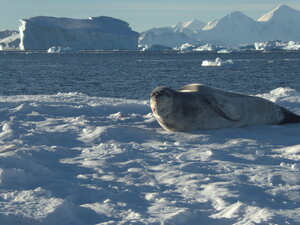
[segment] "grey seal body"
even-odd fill
[[[274,103],[263,98],[215,89],[201,84],[190,84],[182,87],[177,91],[164,86],[154,89],[151,95],[150,102],[151,108],[155,117],[159,123],[165,130],[172,131],[179,131],[200,130],[239,127],[254,125],[281,124],[288,123],[300,123],[300,117],[288,110]]]

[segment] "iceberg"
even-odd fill
[[[192,50],[195,51],[215,51],[219,48],[218,47],[212,44],[204,44],[206,45],[201,45],[194,49]]]
[[[0,50],[15,50],[19,48],[20,40],[20,36],[18,32],[16,31],[7,31],[9,30],[0,32]]]
[[[171,48],[166,46],[160,45],[139,45],[139,50],[142,51],[169,51],[173,49]]]
[[[221,66],[225,64],[233,64],[233,61],[231,60],[222,60],[221,58],[217,57],[214,61],[210,60],[206,60],[202,61],[201,66]]]
[[[281,50],[300,50],[300,43],[298,42],[291,41],[287,42],[278,40],[269,40],[271,41],[261,42],[255,42],[254,45],[256,50],[260,51],[264,51]]]
[[[289,41],[287,45],[282,48],[285,50],[300,50],[300,42]]]
[[[0,40],[16,34],[18,33],[18,31],[12,30],[6,30],[4,31],[0,31]]]
[[[194,51],[205,52],[212,52],[225,53],[229,53],[233,51],[235,49],[225,47],[223,46],[217,46],[213,44],[194,44],[186,43],[178,47],[173,48],[173,50],[178,51],[182,53],[190,52]]]
[[[73,48],[67,47],[54,46],[50,48],[47,50],[47,53],[73,53],[78,51],[71,49]]]
[[[127,22],[117,19],[103,16],[97,17],[91,17],[88,19],[81,19],[63,18],[39,16],[27,19],[22,19],[21,24],[19,28],[20,32],[20,50],[46,50],[54,46],[67,46],[73,49],[80,50],[112,50],[116,49],[121,50],[136,50],[138,43],[138,33],[132,30]]]

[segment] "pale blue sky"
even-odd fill
[[[155,27],[159,27],[172,25],[180,21],[189,21],[196,18],[205,22],[220,18],[233,11],[238,10],[255,19],[274,8],[280,4],[285,4],[293,8],[300,10],[300,0],[209,0],[0,0],[0,30],[11,29],[18,29],[19,19],[43,15],[48,16],[79,18],[87,18],[90,16],[99,16],[101,15],[115,17],[127,21],[133,29],[140,32]]]

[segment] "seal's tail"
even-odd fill
[[[287,109],[282,107],[281,109],[284,116],[284,118],[280,123],[280,124],[293,123],[300,123],[300,116],[292,112]]]

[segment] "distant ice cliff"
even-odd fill
[[[53,46],[61,46],[79,50],[110,50],[114,49],[125,50],[135,50],[138,46],[138,33],[132,30],[127,22],[114,18],[101,16],[99,17],[91,17],[88,19],[79,19],[63,18],[39,16],[27,19],[22,19],[21,24],[19,28],[20,32],[20,50],[46,50]]]

